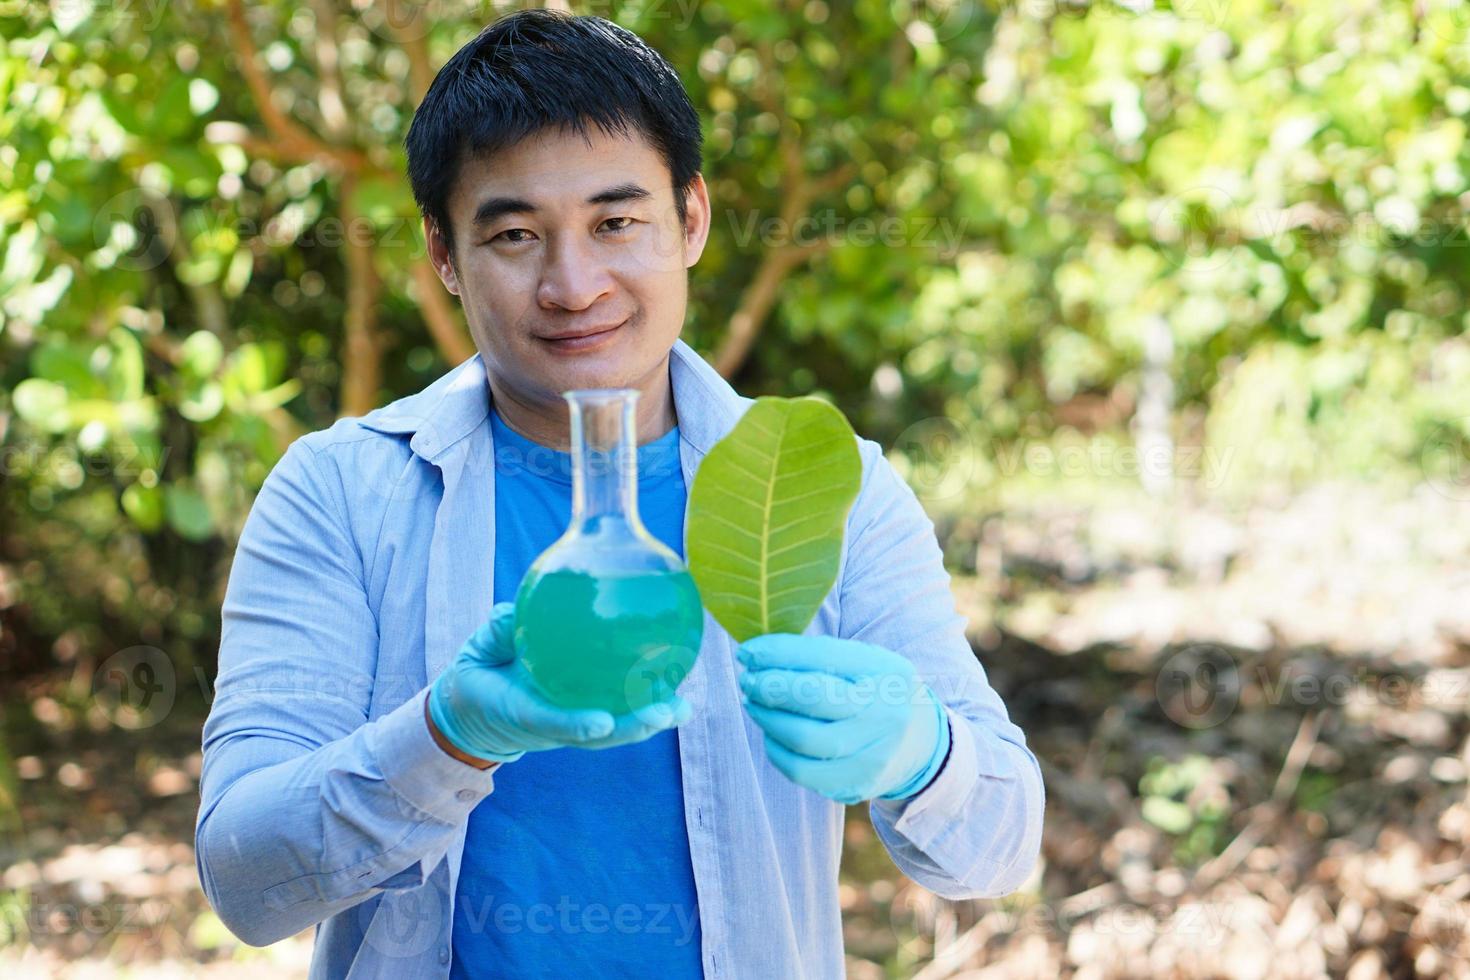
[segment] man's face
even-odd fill
[[[445,241],[426,220],[430,255],[447,288],[461,298],[471,334],[494,381],[525,401],[561,405],[563,390],[597,387],[645,387],[680,335],[687,305],[687,270],[698,260],[709,231],[709,203],[703,180],[697,177],[687,197],[688,219],[682,225],[676,212],[670,173],[661,156],[632,129],[628,137],[610,136],[590,125],[587,136],[546,130],[492,156],[465,160],[448,200],[456,260],[451,266]],[[551,339],[610,328],[605,334],[568,344]]]

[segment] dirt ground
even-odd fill
[[[1159,509],[1145,502],[1007,507],[1006,514],[941,521],[959,606],[969,616],[976,652],[1044,766],[1048,798],[1043,860],[1028,886],[1004,900],[940,901],[895,872],[860,806],[849,809],[841,894],[851,977],[1055,977],[1470,977],[1470,800],[1466,794],[1470,742],[1470,505],[1426,489],[1397,499],[1362,487],[1327,487],[1236,512],[1203,507]],[[0,839],[0,974],[10,977],[305,975],[310,956],[310,932],[262,951],[243,946],[211,914],[198,888],[191,846],[204,698],[184,694],[167,719],[143,732],[120,731],[77,704],[72,680],[40,681],[7,707],[4,729],[17,775],[21,828]]]

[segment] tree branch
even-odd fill
[[[319,103],[326,128],[339,140],[350,139],[350,122],[343,96],[343,87],[338,67],[339,59],[337,36],[337,18],[333,0],[313,0],[312,5],[316,20],[315,41],[315,55],[319,72]]]
[[[374,251],[371,239],[363,235],[365,220],[357,211],[355,199],[357,175],[350,171],[343,176],[340,186],[340,213],[345,231],[343,245],[347,275],[347,306],[344,318],[344,339],[340,396],[340,412],[341,416],[362,415],[376,407],[382,377],[381,360],[384,339],[377,330],[377,303],[383,286],[374,265]]]
[[[780,126],[776,151],[782,171],[779,223],[789,238],[814,202],[844,187],[858,171],[851,161],[817,178],[807,171],[796,125],[785,116],[784,102],[774,80],[781,76],[769,44],[759,43],[755,48],[762,73],[752,89],[754,98],[766,111],[776,115]],[[804,244],[789,244],[767,250],[742,294],[727,330],[712,358],[715,368],[726,378],[732,377],[744,362],[777,299],[780,287],[789,273],[831,245],[825,238]]]
[[[409,29],[412,19],[392,16],[390,11],[389,21],[392,25],[399,44],[408,58],[411,95],[414,106],[421,102],[431,84],[435,74],[429,50],[426,32],[416,29]],[[390,6],[404,0],[387,0]]]
[[[238,65],[264,123],[274,139],[280,143],[283,154],[296,159],[316,160],[337,169],[360,170],[367,166],[366,155],[353,148],[329,145],[284,113],[274,103],[269,82],[257,61],[258,53],[251,35],[241,0],[228,0],[227,8],[231,43]]]
[[[454,306],[448,299],[448,294],[427,258],[420,258],[413,263],[411,270],[418,296],[417,300],[430,333],[441,356],[451,366],[459,364],[476,352],[476,348],[454,311]]]
[[[345,232],[343,251],[346,276],[346,304],[339,407],[342,415],[362,415],[376,407],[381,382],[384,338],[377,329],[377,307],[383,285],[375,267],[373,241],[363,235],[366,224],[356,207],[355,193],[362,174],[375,170],[362,150],[329,144],[280,110],[273,100],[269,81],[257,62],[258,56],[241,0],[227,0],[231,42],[239,67],[266,127],[277,144],[272,155],[319,162],[341,173],[338,190],[340,198],[339,213]],[[335,13],[328,5],[316,3],[319,20],[316,55],[320,69],[324,120],[342,135],[350,135],[351,119],[342,97],[335,37]],[[255,151],[266,148],[245,133]]]
[[[292,164],[309,163],[321,164],[334,172],[340,170],[331,159],[324,159],[318,152],[295,145],[285,146],[275,140],[253,133],[243,125],[235,121],[218,120],[205,124],[204,139],[213,144],[232,144],[240,147],[251,157]],[[360,179],[377,178],[400,179],[403,174],[388,170],[364,158],[361,167],[355,170]]]
[[[813,255],[827,247],[826,239],[820,239],[808,246],[787,245],[766,250],[754,275],[743,291],[727,330],[713,357],[714,367],[724,377],[731,378],[743,363],[777,299],[780,286],[790,272]]]

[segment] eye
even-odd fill
[[[614,227],[609,227],[607,230],[614,233],[619,233],[629,230],[635,222],[631,217],[621,216],[607,219],[604,223],[604,227],[610,223],[619,222],[625,223]]]
[[[513,228],[502,232],[492,237],[491,242],[500,241],[504,241],[510,243],[522,243],[530,241],[531,237],[509,237],[519,235],[531,236],[532,234],[528,229],[520,228]]]

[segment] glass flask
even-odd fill
[[[697,587],[679,556],[647,531],[639,516],[635,408],[640,392],[631,388],[575,389],[562,393],[569,403],[573,473],[571,517],[567,531],[534,560],[519,585],[516,600],[514,640],[520,661],[546,699],[564,708],[600,708],[619,715],[668,699],[692,667],[700,647],[704,614]]]

